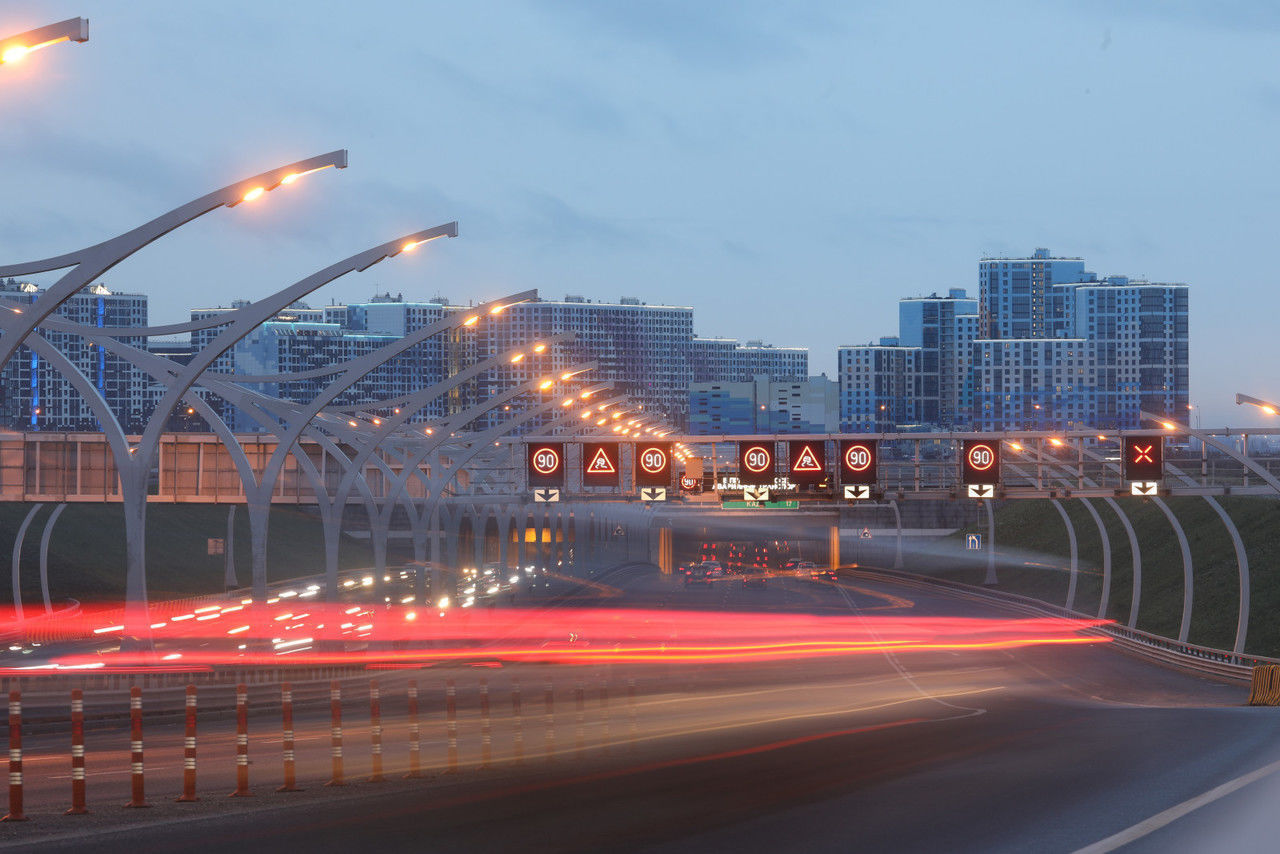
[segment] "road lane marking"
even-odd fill
[[[1190,813],[1237,791],[1280,770],[1279,760],[1254,771],[1236,778],[1152,816],[1118,833],[1078,850],[1073,854],[1104,854],[1115,850],[1168,825]]]

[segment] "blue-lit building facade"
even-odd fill
[[[0,410],[5,428],[27,431],[97,431],[101,424],[80,393],[24,344],[3,368],[0,378]],[[148,376],[130,363],[74,334],[45,330],[38,333],[55,345],[96,388],[126,431],[137,432],[144,426],[154,404]],[[87,327],[146,327],[148,320],[148,299],[146,295],[114,292],[101,283],[93,283],[71,297],[57,311],[58,316]],[[9,279],[0,281],[0,299],[14,306],[35,302],[42,290],[34,284]],[[146,348],[145,336],[123,336],[118,339],[129,345]]]
[[[841,424],[850,431],[878,432],[925,427],[995,431],[1007,429],[1137,428],[1142,410],[1164,415],[1185,414],[1189,398],[1188,287],[1184,284],[1151,283],[1122,276],[1096,277],[1080,258],[1059,258],[1040,248],[1026,258],[983,258],[979,263],[979,298],[975,301],[956,288],[945,297],[910,298],[900,301],[900,337],[882,340],[881,345],[840,348]]]

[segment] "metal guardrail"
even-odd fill
[[[1243,654],[1178,641],[1113,623],[1108,623],[1091,630],[1109,636],[1117,646],[1162,664],[1243,684],[1252,681],[1252,667],[1267,664],[1280,664],[1280,659]],[[1023,595],[985,588],[954,581],[889,569],[860,570],[853,573],[867,578],[888,577],[919,589],[944,589],[968,598],[978,599],[1024,612],[1074,619],[1097,620],[1096,616],[1072,610]]]

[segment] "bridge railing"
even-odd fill
[[[1265,664],[1280,664],[1280,659],[1239,653],[1183,642],[1109,622],[1093,630],[1111,637],[1120,647],[1144,657],[1187,670],[1239,682],[1250,682],[1253,666]],[[1067,609],[1031,597],[909,572],[886,569],[858,570],[863,577],[888,576],[899,582],[922,589],[947,590],[966,598],[979,599],[1026,613],[1076,619],[1097,619],[1092,615]]]

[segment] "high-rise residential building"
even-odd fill
[[[467,358],[484,359],[565,331],[576,333],[575,341],[552,348],[548,358],[527,359],[490,372],[478,379],[471,394],[476,399],[488,399],[516,386],[541,377],[555,377],[555,386],[547,391],[548,396],[561,394],[587,381],[612,383],[615,391],[624,393],[645,410],[673,424],[683,425],[687,419],[688,390],[691,379],[690,357],[693,338],[693,308],[686,306],[650,305],[628,296],[616,303],[594,302],[579,296],[567,296],[563,301],[538,300],[512,305],[498,315],[487,316],[461,338],[459,345],[475,347]],[[593,360],[599,362],[598,368],[569,385],[559,379],[572,364]],[[479,424],[495,423],[507,416],[499,412]]]
[[[1095,344],[1080,338],[981,339],[974,343],[973,382],[973,427],[981,432],[1020,428],[1046,430],[1107,426],[1096,423],[1098,369]]]
[[[442,297],[426,303],[406,301],[400,295],[380,294],[366,302],[314,308],[302,302],[290,306],[237,342],[211,366],[211,370],[229,374],[255,375],[303,371],[337,364],[387,346],[455,311]],[[418,344],[377,367],[332,402],[333,406],[355,406],[395,398],[439,383],[445,376],[446,335],[438,335]],[[311,402],[335,377],[327,375],[289,382],[245,384],[247,388],[292,402]],[[255,419],[213,395],[205,395],[233,429],[249,432],[263,429]],[[192,320],[216,317],[248,303],[236,300],[231,306],[192,310]],[[413,416],[413,420],[437,419],[444,415],[445,403],[437,399]],[[214,339],[222,327],[192,331],[192,349],[202,348]]]
[[[897,337],[885,337],[877,344],[841,346],[838,350],[839,421],[841,432],[864,433],[893,432],[903,425],[918,423],[916,381],[924,348],[903,346]]]
[[[5,426],[19,430],[100,430],[99,420],[78,390],[27,347],[23,345],[4,367],[0,382],[0,408]],[[149,377],[131,363],[73,333],[45,330],[39,333],[68,358],[96,388],[126,431],[139,432],[150,413]],[[141,294],[113,292],[99,282],[85,287],[59,307],[56,315],[81,325],[92,327],[146,327],[148,322],[148,298]],[[8,279],[0,281],[0,294],[7,303],[30,304],[43,292],[36,284]],[[145,336],[123,336],[118,339],[129,345],[146,348]]]
[[[1155,283],[1114,275],[1095,285],[1083,285],[1074,290],[1073,318],[1075,333],[1090,340],[1098,352],[1098,384],[1094,393],[1096,410],[1093,423],[1100,427],[1135,428],[1142,426],[1137,414],[1142,411],[1169,416],[1185,416],[1189,402],[1189,287],[1184,284]]]
[[[800,380],[808,377],[808,348],[780,347],[754,340],[741,343],[736,339],[695,337],[692,342],[691,353],[692,382],[748,382],[758,375],[764,375],[773,380]]]
[[[824,375],[797,380],[775,381],[761,373],[748,382],[694,382],[689,389],[689,433],[697,435],[723,435],[759,433],[785,433],[802,434],[835,432],[838,427],[838,406],[839,385]]]
[[[1053,303],[1054,286],[1068,283],[1093,281],[1094,275],[1086,271],[1083,259],[1051,256],[1048,249],[1038,248],[1030,257],[1014,258],[985,258],[979,261],[979,337],[987,339],[1031,339],[1058,336],[1054,323],[1066,325],[1061,308]]]
[[[842,425],[851,430],[888,430],[914,423],[951,428],[1001,429],[1130,428],[1141,426],[1140,411],[1166,415],[1185,414],[1188,398],[1188,287],[1183,284],[1152,283],[1115,275],[1099,280],[1079,258],[1059,258],[1040,248],[1027,258],[983,258],[979,263],[980,296],[976,305],[957,288],[946,297],[905,298],[900,304],[900,338],[882,339],[882,346],[840,349]],[[907,400],[898,403],[899,389]]]
[[[964,419],[961,413],[962,390],[967,380],[973,333],[977,326],[978,300],[968,297],[964,288],[951,288],[945,298],[935,294],[925,297],[906,298],[899,301],[899,341],[902,346],[920,348],[913,380],[915,403],[915,419],[920,423],[938,425],[952,425]]]

